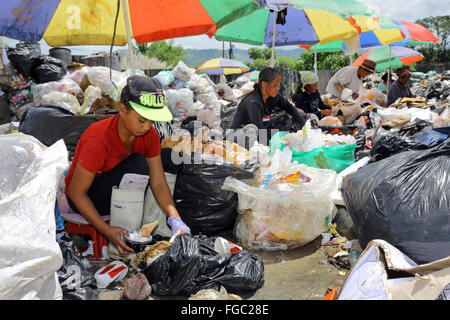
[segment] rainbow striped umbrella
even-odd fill
[[[196,73],[200,74],[204,73],[209,75],[236,74],[247,72],[250,68],[242,63],[238,61],[230,59],[222,58],[214,58],[207,61],[203,63],[196,69]]]
[[[396,21],[392,21],[399,26],[405,35],[405,39],[401,41],[391,44],[397,46],[407,46],[405,45],[414,46],[436,43],[440,43],[441,42],[433,33],[423,26],[419,24],[413,22],[407,21]]]
[[[392,69],[396,69],[419,61],[423,59],[423,55],[421,53],[406,47],[396,46],[389,47],[385,46],[381,47],[374,48],[359,57],[352,65],[357,67],[360,66],[365,59],[369,59],[374,61],[377,63],[376,68],[376,72],[381,72],[384,70]]]

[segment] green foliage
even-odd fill
[[[181,60],[183,60],[186,53],[182,46],[173,46],[174,40],[167,41],[158,41],[150,43],[143,44],[139,44],[137,48],[133,48],[146,56],[156,58],[161,61],[166,62],[168,67],[173,67]]]
[[[281,57],[275,61],[275,67],[277,67],[285,69],[294,69],[295,71],[296,65],[296,59],[295,59],[292,57]]]
[[[415,21],[419,24],[430,30],[434,35],[442,41],[440,44],[435,44],[425,45],[418,49],[424,56],[423,62],[446,62],[450,60],[450,50],[449,46],[450,32],[450,16],[449,15],[445,16],[441,16],[429,17]]]
[[[248,51],[249,58],[253,60],[259,59],[266,60],[270,60],[272,54],[272,50],[269,48],[262,49],[256,48],[250,48]],[[277,54],[276,50],[275,49],[274,56],[276,60]]]

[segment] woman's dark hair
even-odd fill
[[[256,90],[260,88],[263,81],[269,83],[273,81],[277,76],[282,76],[281,72],[280,71],[270,67],[266,67],[260,71],[258,81],[256,81],[253,87],[255,89],[251,92],[242,97],[241,101],[242,101]]]
[[[296,89],[294,93],[291,97],[291,101],[295,102],[295,100],[297,96],[303,89],[303,85],[300,77],[299,82]]]

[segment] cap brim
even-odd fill
[[[140,105],[133,102],[129,101],[130,104],[137,113],[144,118],[153,121],[164,122],[168,122],[172,120],[173,116],[171,112],[167,106],[162,107],[164,108],[156,109],[151,109],[147,107],[144,107]]]
[[[360,65],[360,67],[369,72],[373,73],[377,72],[374,70],[369,68],[364,65]]]

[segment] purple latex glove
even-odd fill
[[[172,232],[172,235],[176,233],[178,230],[182,230],[185,233],[190,234],[191,232],[190,228],[178,217],[169,217],[167,223],[170,227]]]

